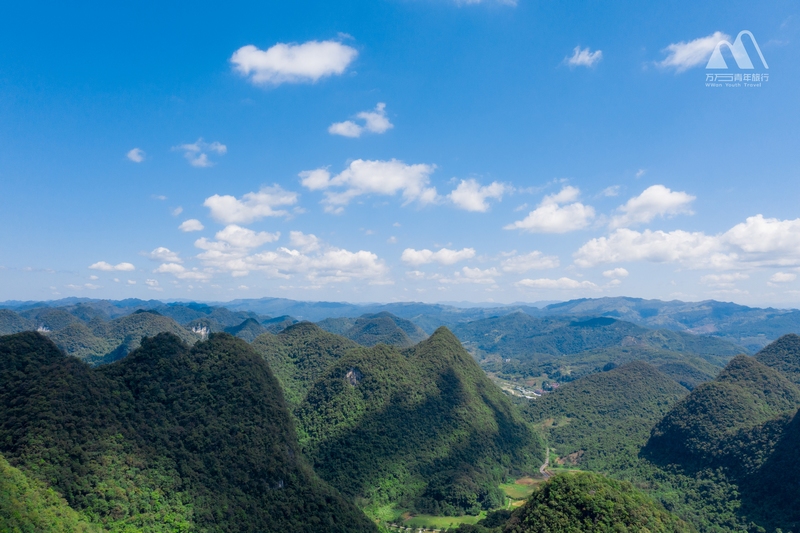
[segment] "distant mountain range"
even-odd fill
[[[462,323],[520,312],[536,317],[561,316],[587,317],[608,316],[649,328],[688,332],[723,338],[753,353],[784,334],[800,331],[800,310],[792,309],[756,308],[711,300],[699,302],[666,301],[624,297],[609,297],[594,299],[579,299],[538,307],[539,303],[468,307],[463,303],[454,305],[408,302],[381,304],[355,304],[339,302],[308,302],[277,298],[244,299],[221,303],[176,302],[168,305],[160,301],[131,299],[116,301],[70,298],[46,302],[9,301],[0,303],[0,307],[21,312],[40,307],[69,307],[74,314],[83,314],[88,319],[101,313],[107,319],[119,317],[140,309],[155,310],[182,323],[195,319],[210,318],[227,327],[239,325],[246,318],[289,316],[295,319],[316,322],[331,318],[356,318],[366,314],[389,313],[412,322],[429,334],[442,325],[452,328]]]

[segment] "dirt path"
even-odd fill
[[[542,475],[545,480],[546,480],[550,478],[552,474],[551,475],[548,471],[547,473],[547,468],[549,465],[549,448],[547,448],[546,451],[546,458],[544,463],[543,464],[539,469],[539,471]]]

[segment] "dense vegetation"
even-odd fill
[[[425,341],[404,352],[385,345],[353,349],[337,359],[314,384],[297,410],[302,442],[318,473],[342,492],[360,500],[371,514],[381,517],[380,508],[394,504],[418,512],[447,515],[472,514],[501,505],[504,497],[497,487],[509,474],[534,473],[544,457],[544,447],[539,437],[526,423],[499,389],[491,383],[454,336],[444,327]]]
[[[17,470],[60,493],[74,509],[111,532],[144,529],[148,531],[371,531],[375,528],[354,506],[317,478],[303,461],[291,419],[277,382],[263,359],[244,342],[222,333],[190,348],[174,335],[164,334],[144,341],[140,347],[121,361],[93,369],[76,359],[63,356],[45,336],[30,332],[0,338],[0,451]]]
[[[502,531],[506,533],[586,533],[599,532],[639,533],[645,531],[652,533],[683,532],[694,531],[689,525],[669,513],[629,483],[614,480],[592,473],[557,475],[542,486],[519,511],[515,512]]]
[[[343,356],[347,351],[359,347],[356,343],[337,335],[329,333],[308,322],[302,322],[287,328],[277,335],[265,334],[258,337],[252,344],[253,349],[264,357],[280,382],[287,401],[292,409],[298,407],[314,383],[335,361]]]
[[[69,506],[57,493],[39,481],[30,478],[19,470],[13,467],[0,454],[0,531],[7,533],[45,532],[52,533],[99,533],[103,530],[99,526],[91,524],[83,517]]]
[[[643,362],[634,362],[603,373],[594,374],[564,385],[557,390],[528,404],[523,410],[527,418],[545,431],[548,442],[560,456],[559,463],[604,472],[613,472],[634,465],[640,448],[647,442],[651,429],[688,391],[662,373]]]
[[[428,335],[411,321],[400,318],[387,312],[383,312],[375,314],[367,314],[355,319],[349,318],[331,318],[321,321],[317,325],[325,330],[345,337],[352,340],[361,345],[370,347],[380,343],[402,347],[410,347],[425,339]]]

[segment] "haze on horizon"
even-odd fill
[[[621,296],[690,301],[713,299],[755,306],[799,307],[800,285],[799,151],[800,13],[797,3],[733,1],[699,5],[684,0],[665,7],[631,2],[596,5],[544,5],[526,0],[356,0],[344,2],[251,3],[221,8],[216,4],[115,6],[10,5],[0,24],[0,222],[0,300],[49,300],[67,297],[215,301],[267,297],[313,301],[530,302]],[[756,38],[743,40],[754,67],[742,70],[723,46],[728,69],[705,68],[720,41],[732,42],[745,29]],[[738,87],[707,87],[708,76],[727,72],[751,81]]]

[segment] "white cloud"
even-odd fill
[[[786,283],[794,281],[797,277],[797,275],[793,273],[777,272],[769,278],[770,282],[777,283]]]
[[[179,229],[184,232],[200,231],[204,229],[204,225],[200,221],[196,219],[189,219],[180,224]]]
[[[607,278],[623,278],[628,276],[629,272],[624,268],[619,267],[613,269],[604,271],[603,276]]]
[[[278,43],[266,50],[262,50],[253,45],[246,45],[237,50],[230,59],[234,70],[256,85],[271,85],[275,86],[285,83],[315,82],[324,77],[342,74],[358,55],[356,49],[336,41],[309,41],[301,44]]]
[[[590,48],[581,49],[580,46],[575,46],[572,56],[565,57],[564,62],[571,67],[583,66],[586,67],[592,67],[602,59],[602,50],[597,50],[591,53]]]
[[[496,276],[500,275],[496,268],[492,268],[483,270],[479,268],[472,268],[464,266],[461,270],[454,273],[452,278],[440,278],[438,282],[445,284],[460,284],[464,283],[479,284],[494,284]]]
[[[599,290],[597,285],[588,281],[579,281],[564,277],[557,279],[542,278],[538,279],[523,279],[516,283],[517,286],[538,289],[551,289],[566,290],[584,289]]]
[[[312,234],[305,234],[299,231],[290,231],[290,245],[305,253],[311,252],[319,250],[321,243],[319,238]]]
[[[330,134],[353,138],[358,138],[362,134],[363,128],[354,122],[349,120],[341,122],[334,123],[329,126],[328,131]]]
[[[157,247],[149,253],[145,254],[148,258],[157,261],[164,262],[183,263],[182,259],[179,257],[179,253],[172,251],[165,247]]]
[[[584,267],[593,266],[598,264],[628,261],[642,261],[676,263],[692,268],[737,269],[770,266],[774,267],[791,266],[800,266],[800,219],[790,220],[768,219],[759,214],[751,217],[722,234],[710,235],[700,232],[688,232],[681,230],[669,232],[647,230],[640,232],[625,228],[617,229],[607,237],[595,238],[583,245],[574,255],[576,265]]]
[[[217,232],[215,236],[217,240],[227,243],[236,248],[255,248],[267,243],[276,241],[280,237],[280,233],[258,232],[232,224],[227,226],[222,230]]]
[[[136,163],[140,163],[144,161],[146,154],[142,149],[138,148],[132,148],[126,155],[129,160]]]
[[[698,232],[692,233],[680,230],[669,232],[647,230],[640,232],[621,227],[608,236],[592,239],[581,247],[574,255],[575,263],[582,267],[594,266],[598,264],[630,261],[675,262],[703,267],[721,266],[730,263],[730,257],[724,255],[717,239]]]
[[[493,198],[497,200],[501,200],[504,193],[510,191],[508,186],[498,182],[493,182],[487,186],[482,186],[474,179],[469,179],[465,180],[461,180],[457,188],[450,193],[448,197],[456,206],[467,211],[480,212],[485,212],[490,208],[487,199]]]
[[[135,285],[138,283],[134,280],[130,280],[130,279],[125,282],[129,285]]]
[[[472,248],[465,248],[461,250],[454,250],[443,248],[435,252],[427,249],[417,250],[410,248],[406,248],[401,255],[401,260],[408,264],[416,266],[435,262],[444,265],[450,265],[460,261],[470,259],[476,256],[476,251]]]
[[[381,134],[394,127],[386,116],[385,103],[378,103],[373,111],[364,111],[357,114],[356,117],[364,121],[364,125],[362,126],[352,121],[346,121],[332,124],[328,129],[328,133],[354,138],[360,137],[362,133],[367,132]]]
[[[394,236],[390,236],[387,240],[386,242],[390,244],[396,244],[397,242],[397,238]]]
[[[173,216],[177,216],[181,214],[183,212],[183,208],[180,206],[179,206],[172,210],[172,214]]]
[[[620,186],[618,185],[614,185],[616,186],[610,186],[604,189],[601,193],[602,196],[609,197],[615,197],[619,195]]]
[[[250,254],[247,249],[219,245],[224,243],[217,243],[199,239],[195,245],[206,250],[197,256],[208,267],[220,272],[228,272],[235,277],[247,275],[253,271],[260,271],[273,278],[290,278],[295,275],[303,275],[310,281],[321,284],[362,279],[374,283],[387,282],[385,278],[388,270],[383,261],[374,253],[361,250],[356,252],[325,245],[315,236],[291,231],[290,238],[292,248],[281,247],[276,250]]]
[[[515,250],[510,257],[502,261],[501,266],[502,270],[506,272],[524,273],[530,270],[539,269],[547,269],[559,267],[559,260],[557,256],[547,256],[539,251],[535,251],[522,255],[517,255]]]
[[[532,233],[564,233],[581,229],[587,227],[595,216],[595,212],[593,208],[576,201],[580,192],[576,187],[566,186],[559,193],[552,195],[547,195],[535,210],[531,211],[525,219],[506,225],[504,229],[518,229]]]
[[[263,187],[260,191],[246,193],[240,200],[230,195],[214,195],[206,199],[203,205],[209,208],[214,219],[225,224],[231,224],[240,223],[247,224],[265,217],[289,215],[287,211],[274,208],[295,204],[298,197],[297,193],[284,190],[278,184],[271,187]]]
[[[90,269],[104,271],[134,271],[135,267],[133,264],[125,262],[120,263],[116,265],[112,265],[104,261],[100,261],[93,264],[88,267]]]
[[[147,279],[145,282],[146,284],[150,290],[159,291],[163,291],[163,289],[159,286],[159,282],[157,280],[153,279]]]
[[[196,268],[190,270],[178,263],[164,263],[154,270],[154,273],[160,273],[171,274],[180,279],[185,279],[201,281],[205,281],[211,278],[211,273],[203,271],[200,271]],[[155,280],[147,280],[148,286],[150,281],[154,281]]]
[[[213,152],[219,155],[224,155],[227,151],[227,147],[219,142],[205,143],[201,137],[194,143],[188,144],[184,144],[173,147],[173,150],[182,151],[185,157],[191,165],[200,168],[212,167],[215,163],[208,158],[208,152]]]
[[[687,42],[677,42],[669,45],[662,51],[668,55],[665,59],[657,63],[659,67],[674,69],[678,72],[682,72],[689,69],[706,63],[717,45],[722,40],[730,40],[730,36],[718,31],[708,36],[703,37]]]
[[[429,186],[429,176],[434,170],[436,166],[424,164],[409,165],[394,159],[387,161],[374,161],[358,159],[350,163],[349,167],[332,178],[328,170],[323,168],[301,172],[300,176],[302,185],[310,190],[326,190],[324,203],[326,212],[341,213],[346,205],[353,199],[362,195],[374,194],[391,196],[401,192],[406,204],[416,201],[422,204],[432,203],[438,199],[436,189]],[[327,190],[335,187],[344,189],[337,191]]]
[[[673,191],[662,185],[654,185],[649,187],[638,196],[629,199],[627,203],[617,208],[621,214],[615,216],[611,219],[610,228],[628,227],[639,224],[648,223],[658,216],[667,217],[682,214],[693,214],[690,208],[691,203],[697,198],[684,192]]]

